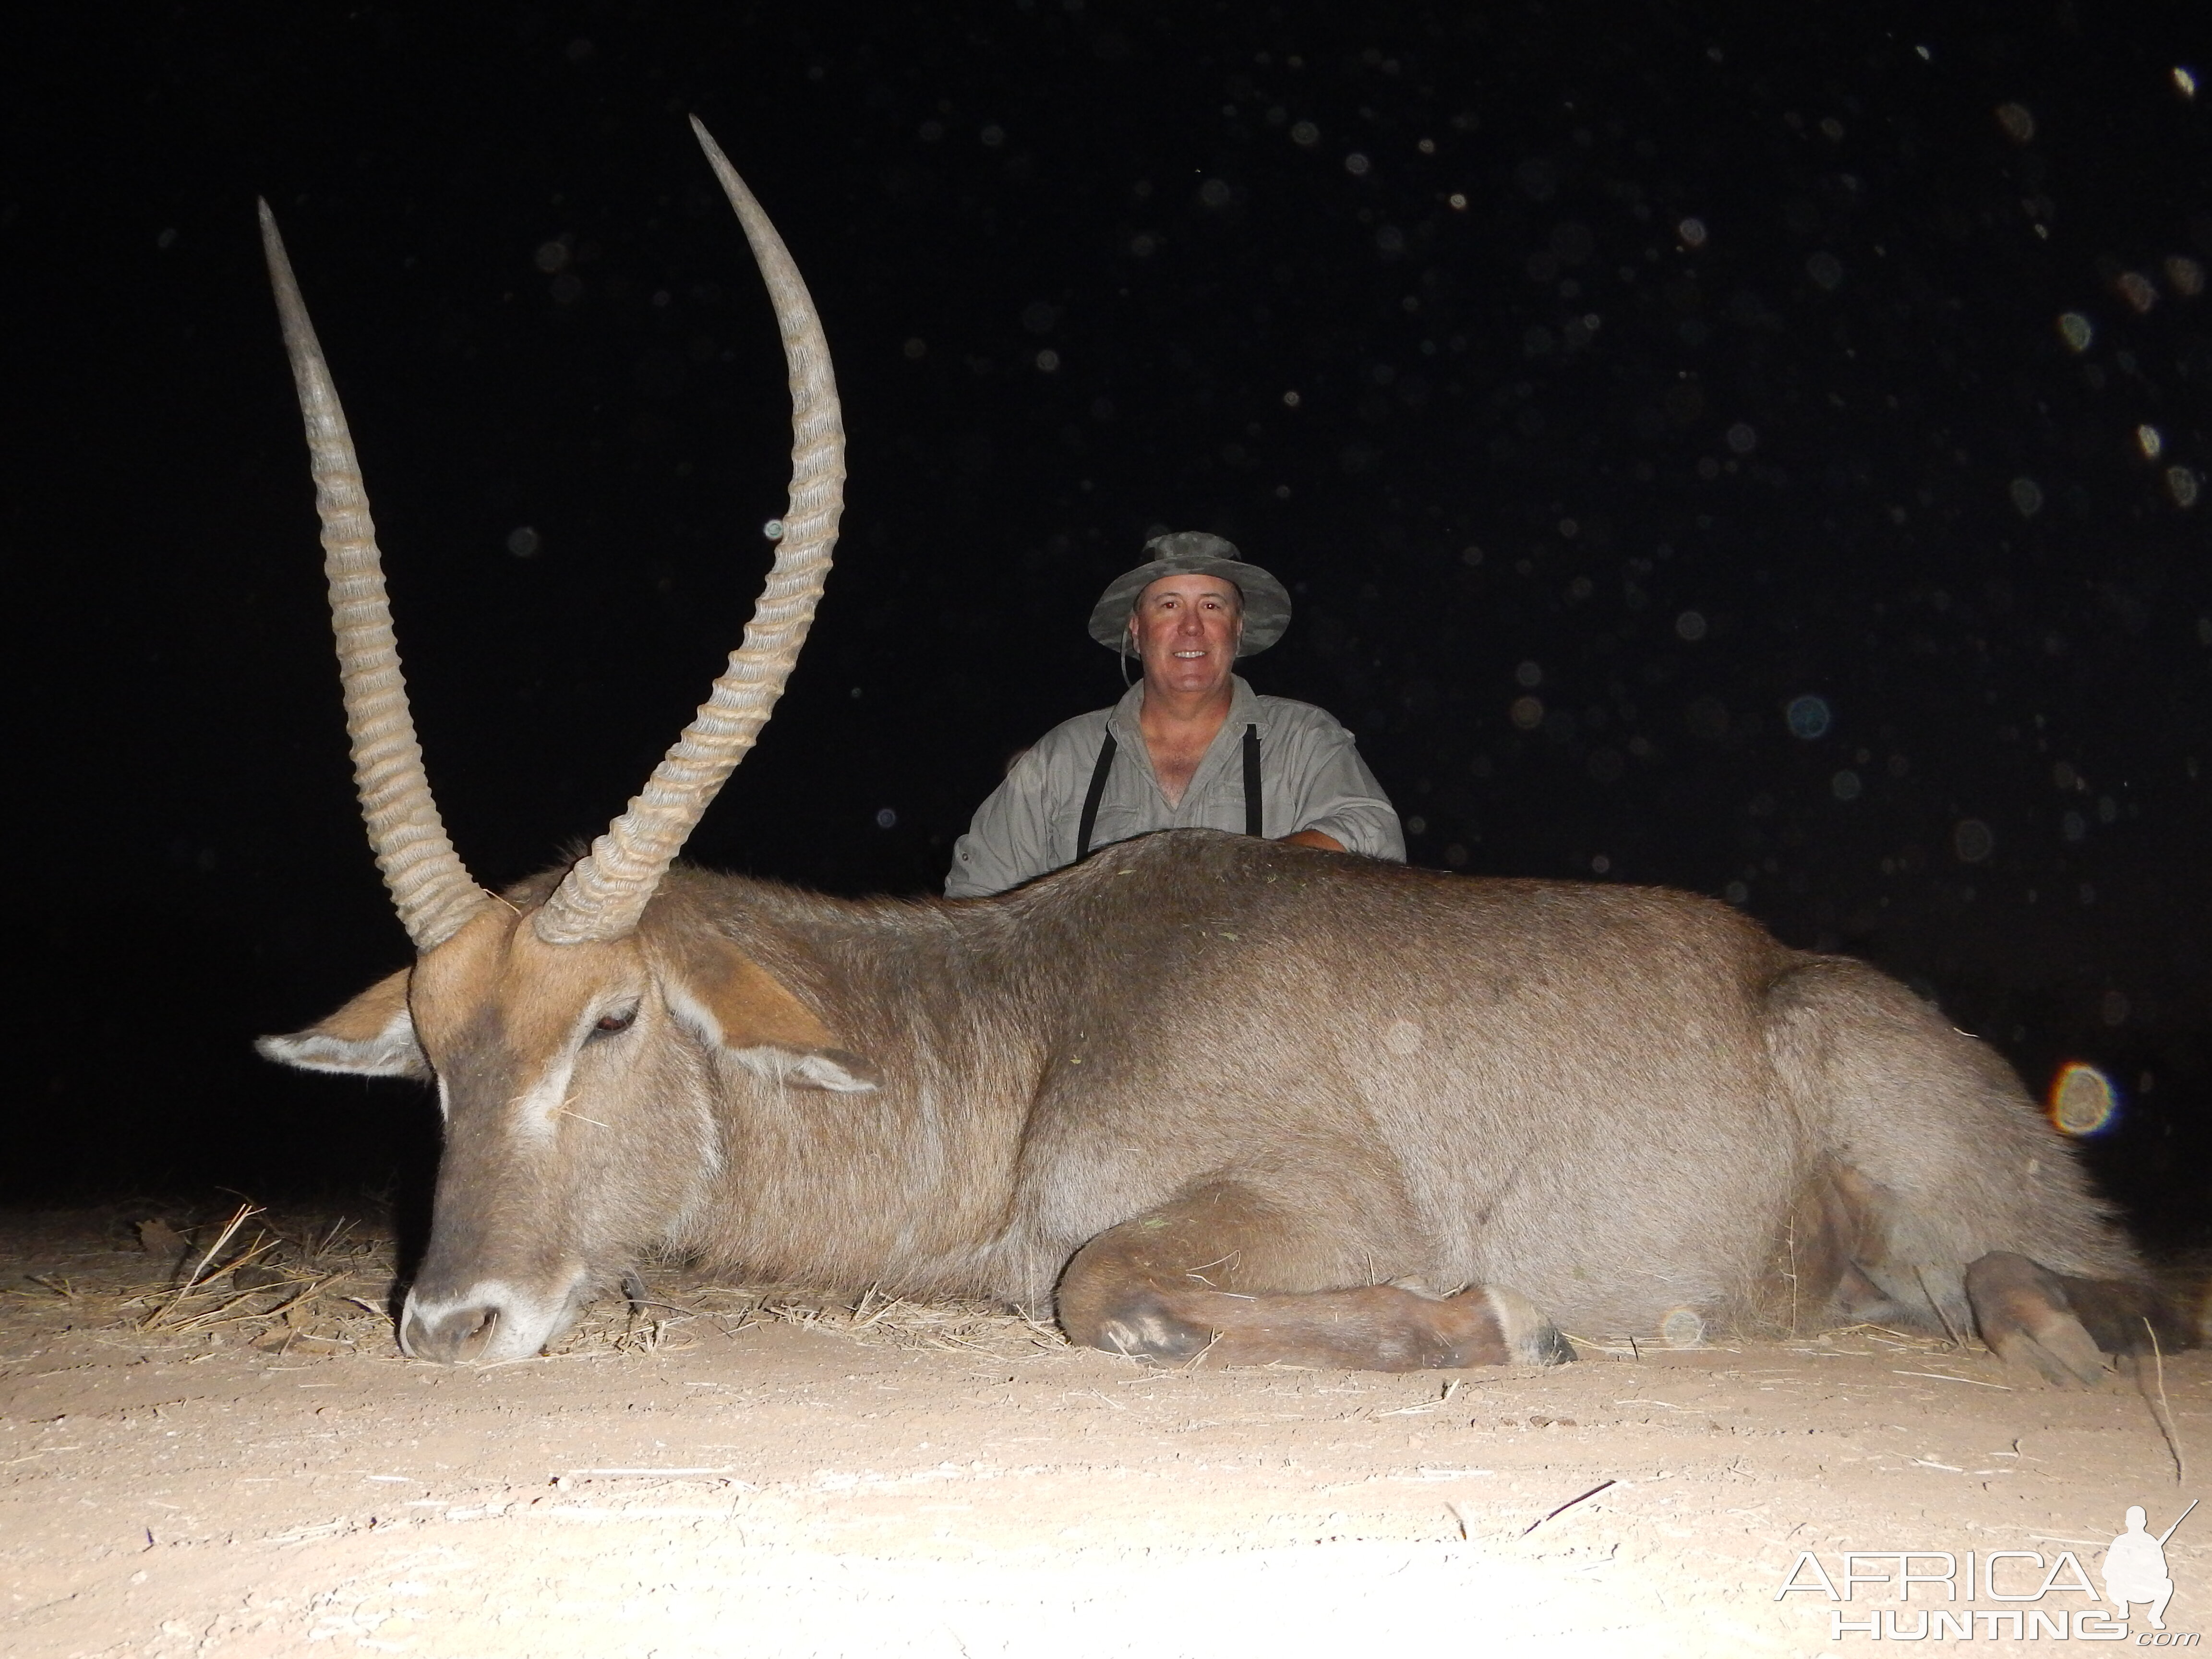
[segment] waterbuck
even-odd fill
[[[372,844],[417,958],[318,1025],[259,1045],[289,1065],[434,1082],[446,1130],[431,1239],[400,1320],[405,1351],[434,1360],[496,1361],[538,1353],[652,1253],[827,1290],[981,1294],[1054,1312],[1074,1341],[1139,1357],[1397,1369],[1571,1358],[1562,1334],[1692,1342],[1703,1332],[1876,1319],[1981,1338],[2057,1383],[2093,1383],[2149,1303],[2139,1264],[2002,1061],[1892,981],[1852,960],[1790,951],[1727,906],[1665,890],[1460,878],[1200,830],[1143,837],[991,900],[849,902],[671,865],[690,829],[769,714],[811,621],[842,509],[842,429],[824,336],[793,262],[704,129],[698,131],[773,295],[790,367],[795,438],[790,506],[763,598],[709,699],[629,808],[574,865],[492,895],[472,882],[447,841],[425,779],[394,650],[379,556],[343,416],[266,207],[264,235],[312,453],[356,775]]]

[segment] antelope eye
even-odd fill
[[[633,1025],[638,1011],[633,1007],[628,1010],[606,1014],[596,1022],[591,1034],[592,1037],[622,1032]]]

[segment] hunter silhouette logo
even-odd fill
[[[1922,1603],[1942,1601],[1949,1607],[1867,1607],[1862,1618],[1848,1617],[1841,1607],[1830,1607],[1830,1641],[1856,1633],[1875,1640],[2045,1640],[2124,1641],[2133,1633],[2136,1646],[2195,1648],[2202,1638],[2195,1632],[2168,1632],[2163,1618],[2174,1591],[2164,1547],[2197,1504],[2194,1498],[2163,1532],[2151,1533],[2144,1506],[2129,1506],[2123,1530],[2103,1552],[2101,1596],[2074,1550],[2063,1550],[2047,1562],[2040,1551],[1863,1550],[1842,1552],[1840,1572],[1832,1572],[1814,1551],[1800,1552],[1774,1598],[1808,1593],[1838,1603],[1851,1602],[1859,1587],[1887,1587],[1898,1604],[1911,1604],[1918,1586]],[[2145,1607],[2141,1632],[2130,1632],[2130,1609]],[[2081,1597],[2077,1603],[2048,1602],[2046,1597]],[[1999,1604],[1990,1607],[1959,1606],[1981,1601]]]
[[[2164,1546],[2198,1501],[2195,1499],[2165,1532],[2154,1537],[2148,1533],[2146,1510],[2141,1506],[2130,1506],[2125,1512],[2126,1530],[2113,1540],[2106,1553],[2102,1569],[2108,1599],[2114,1603],[2119,1618],[2127,1619],[2131,1604],[2141,1602],[2151,1607],[2146,1620],[2153,1631],[2164,1631],[2163,1614],[2174,1590],[2164,1557]]]

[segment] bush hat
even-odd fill
[[[1149,561],[1123,574],[1109,585],[1089,618],[1088,631],[1096,641],[1126,656],[1128,651],[1128,623],[1138,599],[1150,584],[1170,574],[1197,574],[1217,577],[1235,585],[1242,596],[1243,632],[1237,653],[1240,658],[1264,650],[1279,640],[1291,620],[1291,600],[1283,584],[1265,568],[1241,561],[1236,546],[1221,538],[1202,532],[1177,532],[1154,538],[1144,545]]]

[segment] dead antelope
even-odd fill
[[[1462,878],[1199,830],[1127,842],[1004,897],[963,902],[843,901],[671,866],[692,825],[768,718],[814,615],[842,507],[842,434],[828,348],[804,283],[765,215],[701,129],[774,298],[790,366],[795,438],[791,503],[764,596],[709,699],[629,808],[576,863],[493,896],[472,882],[447,841],[424,775],[399,672],[374,538],[345,422],[271,221],[264,234],[311,447],[356,775],[373,847],[417,957],[317,1026],[260,1044],[270,1058],[319,1071],[416,1077],[434,1084],[446,1127],[432,1238],[401,1320],[405,1350],[435,1360],[501,1360],[538,1353],[649,1253],[830,1290],[980,1294],[1055,1312],[1075,1341],[1136,1356],[1401,1369],[1571,1358],[1562,1334],[1694,1341],[1700,1332],[1876,1319],[1980,1337],[2057,1382],[2094,1382],[2149,1302],[2138,1262],[2002,1062],[1893,982],[1855,961],[1790,951],[1728,907],[1669,890]]]

